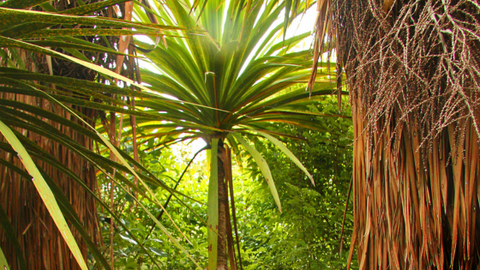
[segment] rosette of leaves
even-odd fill
[[[204,139],[210,149],[210,170],[207,225],[208,231],[209,269],[236,269],[236,262],[240,262],[239,254],[234,254],[234,244],[231,224],[235,225],[235,212],[233,206],[231,218],[229,204],[233,204],[233,194],[227,195],[231,185],[231,148],[235,154],[244,151],[253,157],[264,175],[276,204],[281,212],[281,203],[267,162],[249,141],[252,136],[261,136],[271,141],[309,175],[307,171],[289,150],[275,137],[284,135],[270,130],[270,124],[280,122],[307,128],[319,128],[314,117],[322,114],[309,112],[306,107],[316,102],[319,96],[331,94],[333,90],[326,68],[319,68],[316,83],[311,94],[305,91],[312,63],[309,49],[292,49],[311,34],[306,33],[290,36],[285,35],[286,27],[309,7],[308,3],[294,5],[289,1],[202,1],[188,2],[168,1],[160,2],[152,1],[147,5],[137,6],[136,15],[140,21],[149,22],[152,15],[168,25],[175,25],[190,30],[177,36],[165,36],[162,42],[136,42],[150,63],[141,70],[142,81],[150,85],[150,91],[141,94],[137,91],[130,91],[130,96],[135,97],[136,108],[152,114],[136,118],[136,127],[142,129],[144,133],[137,136],[138,144],[154,142],[146,151],[154,151],[178,142],[198,138]]]

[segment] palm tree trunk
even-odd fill
[[[349,257],[350,262],[356,245],[360,269],[478,269],[480,253],[479,221],[480,175],[479,141],[480,137],[479,68],[478,42],[473,42],[474,37],[467,35],[444,36],[444,32],[466,31],[473,27],[478,27],[478,21],[471,21],[470,13],[478,14],[479,8],[466,1],[459,0],[450,2],[428,1],[396,1],[386,14],[381,2],[363,1],[334,1],[336,24],[339,48],[338,59],[344,64],[348,79],[355,137],[353,170],[354,230]]]
[[[228,202],[227,193],[225,182],[225,164],[230,164],[224,161],[227,157],[223,143],[220,139],[219,141],[218,154],[218,164],[217,162],[218,170],[218,242],[217,251],[218,249],[217,258],[217,270],[227,270],[227,231],[226,227],[227,221]]]
[[[411,269],[449,269],[476,269],[479,264],[479,238],[475,231],[480,231],[478,207],[480,170],[479,147],[478,138],[471,120],[451,125],[432,141],[432,148],[427,152],[426,157],[422,156],[420,141],[415,123],[403,124],[389,123],[385,133],[368,136],[365,131],[365,118],[358,109],[354,109],[354,128],[356,140],[354,146],[354,232],[352,243],[356,243],[360,269]],[[459,125],[466,125],[464,134],[455,134]],[[392,133],[396,133],[395,143],[391,143]],[[459,142],[457,136],[465,137]]]

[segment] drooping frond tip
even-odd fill
[[[311,74],[307,85],[307,89],[311,94],[315,84],[317,74],[318,64],[321,59],[322,54],[328,50],[333,49],[333,48],[325,46],[335,41],[335,49],[338,49],[338,43],[336,37],[336,30],[333,24],[332,4],[331,0],[319,0],[317,3],[317,16],[315,22],[314,31],[315,35],[314,42],[313,62]],[[341,93],[342,83],[341,79],[342,69],[341,63],[337,58],[337,94],[339,110],[340,112],[341,104]]]

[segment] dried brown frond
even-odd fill
[[[6,166],[0,165],[0,204],[7,214],[17,235],[28,269],[80,269],[43,203],[36,189],[30,181]],[[103,241],[99,227],[95,200],[82,186],[60,170],[38,158],[34,161],[60,188],[69,200],[85,230],[91,237],[92,242],[101,245]],[[81,156],[75,153],[66,146],[33,132],[16,128],[24,135],[78,177],[93,191],[98,190],[94,165]],[[103,81],[97,73],[81,65],[68,61],[56,58],[47,58],[23,50],[19,51],[25,66],[30,71],[93,81]],[[18,101],[50,111],[79,124],[84,125],[60,106],[41,98],[11,93],[0,93],[0,99]],[[94,151],[92,139],[66,126],[54,121],[42,119],[42,115],[32,115],[45,121],[45,126],[52,126],[77,142],[87,150]],[[116,55],[103,53],[81,52],[89,59],[94,59],[94,63],[108,67],[122,66],[124,59],[118,60]],[[19,264],[12,244],[0,227],[0,244],[11,269],[19,269]],[[118,48],[119,37],[101,37],[84,37],[85,40],[102,45],[111,44]],[[90,125],[95,125],[97,111],[93,109],[75,107]],[[119,12],[115,11],[113,6],[93,14],[99,16],[117,17],[117,14],[125,14],[125,4],[118,4]],[[17,168],[23,168],[19,159],[14,155],[6,151],[0,151],[0,160],[14,164]],[[78,1],[55,1],[51,4],[59,11],[77,7]],[[136,63],[132,57],[125,58],[127,68],[122,74],[133,78],[136,70]],[[86,261],[87,257],[87,244],[77,231],[71,226],[73,232]],[[86,5],[99,0],[86,0]],[[129,46],[129,51],[132,55],[133,46]],[[57,48],[53,48],[64,53],[69,53]],[[0,143],[5,141],[0,135]],[[1,61],[0,66],[6,65]]]
[[[448,1],[383,1],[375,0],[343,1],[331,0],[332,28],[337,40],[337,56],[347,75],[355,130],[353,186],[355,230],[352,241],[357,247],[360,269],[476,269],[480,262],[478,213],[480,190],[479,182],[480,174],[479,148],[480,128],[480,6],[477,1],[462,0]]]

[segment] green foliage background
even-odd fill
[[[254,160],[248,154],[234,151],[238,162],[235,168],[234,181],[241,251],[245,269],[305,269],[342,268],[347,258],[339,256],[339,237],[351,170],[351,132],[349,118],[319,117],[304,111],[308,104],[310,112],[338,116],[336,101],[328,97],[334,88],[326,68],[319,69],[319,77],[311,99],[304,89],[311,67],[310,51],[292,52],[288,49],[310,34],[306,33],[283,41],[276,38],[287,25],[291,1],[265,2],[265,9],[260,13],[260,5],[248,5],[245,10],[241,1],[225,10],[227,15],[241,18],[237,21],[225,20],[225,28],[235,34],[216,37],[219,28],[211,19],[224,19],[217,12],[223,1],[217,5],[211,1],[197,15],[188,12],[175,1],[168,1],[171,6],[167,13],[176,13],[167,26],[150,24],[150,18],[142,18],[146,24],[128,23],[110,19],[59,15],[54,7],[43,1],[23,2],[2,2],[0,9],[4,24],[12,28],[23,27],[25,18],[31,18],[32,36],[1,30],[0,37],[4,67],[0,68],[1,89],[6,93],[31,96],[59,105],[73,115],[76,107],[85,107],[100,111],[99,119],[94,117],[88,129],[43,109],[30,108],[34,114],[71,128],[94,141],[96,151],[85,150],[75,144],[56,128],[48,127],[51,132],[44,132],[46,121],[23,113],[24,105],[11,103],[1,106],[2,110],[12,110],[12,118],[6,113],[0,114],[0,118],[10,126],[37,132],[91,160],[97,166],[99,183],[98,198],[98,210],[104,246],[89,248],[88,261],[93,269],[108,267],[106,259],[113,249],[115,269],[157,269],[156,260],[166,269],[195,269],[195,263],[208,261],[206,219],[209,177],[205,157],[194,161],[183,177],[173,198],[161,220],[167,229],[162,232],[153,223],[153,215],[160,217],[159,202],[167,201],[193,154],[189,147],[158,146],[182,141],[185,134],[211,142],[221,137],[236,151],[250,142],[265,158],[271,167],[278,191],[272,183],[268,187]],[[167,34],[168,47],[157,46],[149,56],[153,63],[165,65],[164,72],[174,69],[171,74],[156,82],[161,76],[143,71],[143,81],[152,83],[151,89],[113,72],[108,64],[109,69],[91,63],[82,50],[114,52],[113,48],[85,44],[82,38],[70,38],[72,44],[58,43],[73,31],[78,35],[96,35],[96,28],[103,27],[107,35],[164,34],[181,20],[190,31],[199,21],[213,28],[212,36],[192,35],[186,39]],[[25,69],[24,59],[17,54],[17,49],[47,55],[39,59],[59,58],[98,72],[90,81],[80,78],[69,78],[61,74],[49,75]],[[317,186],[312,185],[302,171],[265,137],[253,136],[258,131],[287,135],[283,140],[314,176]],[[72,14],[85,15],[114,3],[89,4]],[[44,11],[4,8],[11,3],[22,3],[17,8],[41,6]],[[161,95],[163,92],[185,98],[185,102],[174,102]],[[139,143],[139,162],[133,159],[133,140]],[[131,115],[136,117],[138,131],[129,130]],[[285,7],[285,25],[275,22]],[[345,236],[351,232],[351,216],[347,216]],[[61,23],[65,29],[51,32],[48,28]],[[118,129],[121,140],[118,152],[114,134]],[[179,84],[169,88],[172,73]],[[278,193],[284,206],[283,214],[279,212]],[[57,216],[67,215],[68,208],[56,211]],[[297,4],[291,18],[304,9]],[[109,246],[112,220],[113,224],[113,246]],[[230,70],[223,84],[220,78],[225,70]],[[91,28],[75,28],[78,23],[95,27]],[[176,58],[181,50],[185,54],[181,61]],[[202,53],[188,54],[202,46]],[[29,146],[30,155],[39,150]],[[59,52],[63,46],[74,48]],[[117,79],[128,83],[115,85]],[[141,180],[141,185],[135,186],[135,179]],[[105,123],[108,118],[112,122],[109,128]],[[319,127],[314,132],[305,127]],[[105,139],[110,127],[110,140]],[[123,29],[134,26],[136,31]],[[62,200],[65,205],[70,205],[66,198]],[[184,69],[176,70],[181,62]],[[196,90],[201,98],[192,95]],[[244,144],[240,137],[250,141]],[[263,41],[262,34],[270,38]],[[307,1],[305,8],[314,2]],[[174,236],[169,239],[167,231]]]
[[[241,154],[235,157],[234,178],[236,205],[243,265],[245,270],[265,269],[345,269],[353,224],[351,201],[347,211],[343,241],[343,252],[341,257],[339,251],[342,222],[351,176],[352,144],[353,135],[350,118],[321,118],[322,130],[309,130],[278,123],[272,130],[293,136],[282,140],[314,176],[314,187],[304,173],[269,141],[251,137],[252,141],[268,161],[277,184],[284,210],[283,214],[279,212],[261,173],[250,156]],[[177,190],[192,199],[183,199],[184,204],[173,198],[167,208],[168,213],[190,241],[186,241],[177,230],[176,236],[197,261],[207,260],[207,249],[205,221],[208,184],[208,176],[205,152],[194,160],[182,179]],[[147,155],[141,155],[142,162],[163,181],[173,187],[194,154],[191,145],[183,145],[159,150]],[[116,266],[120,269],[154,269],[148,258],[121,227],[117,226],[114,244]],[[165,269],[193,269],[194,265],[185,255],[169,244],[166,236],[158,230],[153,230],[152,234],[143,244],[165,264]],[[138,211],[129,196],[118,196],[115,204],[125,217],[124,222],[140,239],[145,239],[153,224],[143,211]],[[332,114],[338,112],[336,98],[326,97],[310,108],[312,112]],[[164,214],[161,220],[171,233],[176,231],[175,227]],[[152,213],[157,214],[162,211],[147,200],[142,200]],[[162,189],[157,189],[156,193],[160,201],[166,201],[169,193]],[[105,243],[109,238],[109,226],[104,223]],[[125,138],[124,149],[129,152],[129,138]],[[352,269],[358,269],[357,261],[353,261]],[[316,117],[312,116],[311,121],[321,121]],[[149,148],[148,142],[140,147]]]
[[[313,116],[311,121],[320,121],[325,129],[317,131],[288,126],[277,126],[278,131],[292,134],[305,139],[301,141],[289,138],[283,140],[310,172],[314,177],[316,186],[312,186],[305,175],[287,158],[276,151],[274,145],[261,141],[257,142],[256,146],[263,149],[277,183],[284,209],[282,214],[278,213],[271,199],[267,196],[268,191],[262,182],[248,187],[249,192],[243,198],[246,202],[246,208],[250,210],[245,222],[240,222],[242,229],[246,232],[245,243],[245,250],[248,256],[248,269],[345,269],[349,240],[353,225],[352,206],[348,206],[343,243],[343,255],[339,255],[339,248],[343,214],[351,177],[352,155],[351,145],[353,136],[350,119],[338,118],[317,119]],[[337,109],[337,101],[327,97],[323,102],[311,107],[313,112],[334,113]],[[262,179],[254,167],[252,174],[258,179]],[[264,196],[254,196],[259,190]],[[358,268],[354,262],[353,269]]]

